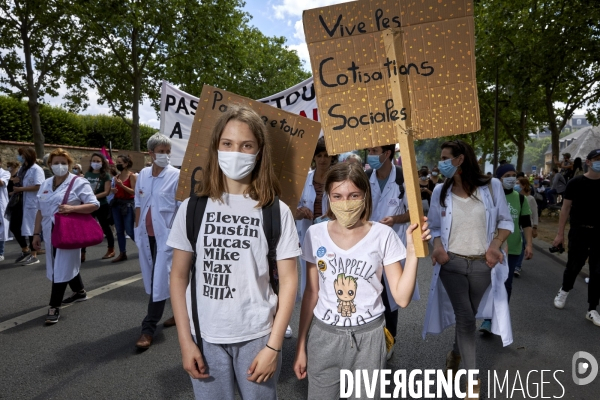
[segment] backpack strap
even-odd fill
[[[278,294],[279,290],[279,281],[277,265],[277,246],[281,233],[281,221],[279,197],[275,196],[273,203],[271,205],[262,208],[263,222],[263,229],[268,245],[268,252],[267,257],[269,268],[270,283],[275,293]]]
[[[520,213],[522,212],[523,206],[524,201],[525,197],[523,194],[519,193],[520,206],[521,208]]]
[[[399,194],[398,198],[401,199],[403,198],[405,193],[404,186],[403,187],[404,182],[403,171],[401,167],[397,165],[395,165],[396,173],[395,183],[398,185],[399,189]],[[369,169],[365,171],[369,181],[373,173],[374,169]]]
[[[187,206],[186,223],[187,237],[193,249],[193,255],[190,268],[191,270],[191,305],[193,329],[196,335],[197,345],[202,353],[203,349],[201,333],[198,316],[197,291],[196,276],[196,262],[197,258],[196,245],[199,234],[202,221],[205,211],[208,199],[206,196],[199,197],[194,194],[190,198]]]
[[[404,197],[405,192],[403,184],[404,184],[404,180],[402,167],[398,165],[395,165],[396,172],[396,176],[395,183],[398,185],[400,193],[398,198],[401,199]]]

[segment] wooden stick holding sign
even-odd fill
[[[413,241],[417,257],[428,257],[428,244],[421,239],[422,231],[423,211],[414,146],[414,142],[409,91],[408,75],[397,74],[390,77],[390,83],[393,99],[398,108],[406,110],[406,118],[394,120],[394,128],[399,144],[402,162],[408,207],[410,215],[411,224],[418,223],[418,227],[413,233]],[[402,35],[402,31],[398,29],[385,29],[383,34],[386,56],[393,60],[404,60],[405,58]]]

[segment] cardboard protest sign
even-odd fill
[[[163,80],[161,92],[161,99],[160,108],[161,112],[160,121],[160,133],[170,138],[172,142],[171,155],[171,164],[175,166],[181,166],[184,155],[189,139],[191,130],[199,99],[179,89],[173,85]],[[312,77],[292,87],[257,101],[268,104],[274,107],[318,121],[319,119],[315,92]]]
[[[361,0],[304,11],[303,17],[304,30],[310,56],[321,119],[329,154],[335,154],[352,150],[384,145],[398,142],[393,126],[395,121],[406,120],[410,112],[414,139],[434,138],[477,131],[480,127],[475,70],[474,29],[472,0],[428,0],[416,2],[405,0]],[[391,58],[386,51],[382,30],[400,28],[404,50],[398,59]],[[399,105],[392,95],[390,83],[393,77],[407,76],[409,104]]]
[[[226,111],[229,105],[237,104],[247,106],[257,112],[265,122],[268,137],[271,144],[273,168],[282,188],[281,199],[294,210],[298,204],[312,160],[321,128],[320,123],[282,110],[261,102],[253,100],[206,85],[204,85],[197,108],[188,144],[182,164],[179,185],[177,190],[176,199],[182,201],[198,190],[198,185],[203,179],[203,171],[206,165],[212,132],[214,126],[221,113]]]

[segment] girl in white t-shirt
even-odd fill
[[[276,386],[281,364],[281,350],[285,332],[294,306],[297,284],[296,258],[301,252],[292,213],[284,203],[280,201],[281,234],[277,247],[277,262],[279,281],[279,294],[275,294],[271,286],[267,256],[268,246],[262,225],[262,207],[272,204],[281,189],[273,171],[270,148],[264,123],[258,114],[249,108],[230,105],[216,123],[212,134],[209,153],[200,195],[208,198],[196,244],[196,299],[202,352],[196,342],[191,308],[190,269],[194,251],[187,237],[186,220],[195,218],[187,215],[187,199],[179,208],[167,244],[174,248],[172,269],[170,276],[171,300],[177,327],[184,368],[191,377],[196,399],[234,399],[236,382],[243,399],[277,399]]]
[[[369,180],[359,165],[342,163],[332,167],[326,176],[325,189],[330,201],[328,216],[332,221],[311,226],[306,233],[302,256],[307,262],[307,284],[303,298],[294,370],[299,379],[309,378],[308,399],[334,399],[340,396],[340,369],[364,369],[371,371],[384,368],[386,360],[385,322],[383,316],[385,308],[381,297],[383,289],[381,280],[384,269],[386,274],[394,300],[402,307],[406,307],[410,302],[414,291],[417,273],[417,261],[411,234],[417,225],[411,225],[407,231],[407,249],[403,244],[394,230],[377,222],[369,222],[372,207]],[[423,241],[430,238],[427,224],[423,224]],[[399,263],[406,258],[404,271]],[[378,387],[374,395],[379,396]]]

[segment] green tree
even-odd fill
[[[492,39],[484,47],[497,55],[496,63],[506,60],[512,79],[506,80],[517,91],[523,92],[529,99],[518,96],[518,107],[520,111],[526,110],[529,115],[536,114],[543,108],[544,114],[543,118],[552,133],[552,150],[554,158],[558,158],[560,133],[576,110],[585,106],[597,104],[600,100],[600,5],[599,1],[583,0],[578,1],[564,0],[489,0],[479,2],[477,9],[486,16],[491,16],[482,26],[480,32],[488,32]],[[491,47],[496,42],[496,48]],[[540,122],[537,117],[535,122]]]
[[[264,82],[294,84],[306,77],[296,54],[282,48],[282,39],[267,38],[255,29],[248,27],[248,15],[240,9],[244,4],[239,0],[207,0],[202,2],[183,0],[134,0],[127,2],[115,0],[78,0],[71,20],[78,29],[79,39],[88,42],[87,50],[79,52],[75,63],[71,64],[72,79],[68,82],[74,90],[73,107],[82,106],[85,98],[85,85],[95,88],[99,94],[99,103],[108,105],[112,113],[130,124],[133,150],[140,150],[139,105],[148,97],[158,106],[160,82],[166,78],[191,93],[199,94],[204,83],[247,95],[269,91]],[[83,86],[78,78],[83,76]]]
[[[0,0],[0,91],[11,94],[17,98],[26,98],[36,152],[39,157],[43,156],[45,138],[41,126],[39,113],[40,107],[39,99],[46,95],[57,96],[67,59],[78,50],[78,42],[72,39],[68,51],[63,47],[63,41],[71,36],[67,26],[66,5],[62,0]]]
[[[530,47],[528,43],[530,33],[519,24],[525,0],[490,0],[476,2],[476,45],[478,86],[480,94],[481,112],[492,116],[493,121],[496,111],[496,84],[498,88],[498,121],[504,143],[508,142],[513,144],[517,151],[516,170],[522,170],[526,144],[529,139],[529,133],[545,123],[546,119],[543,94],[541,88],[537,82],[538,72],[531,62]],[[482,91],[487,94],[481,102]]]

